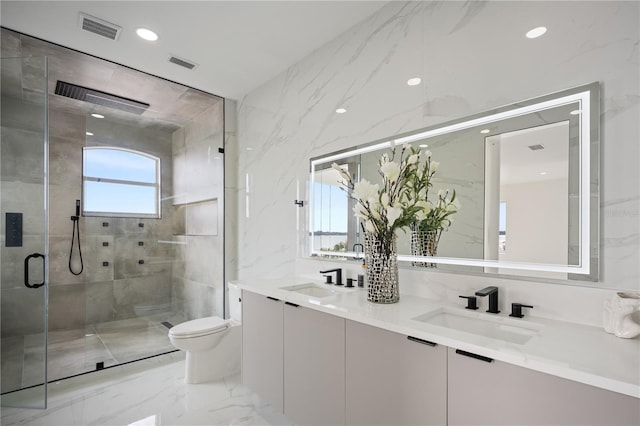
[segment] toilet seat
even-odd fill
[[[173,327],[169,331],[169,336],[175,338],[191,338],[203,336],[226,330],[229,325],[229,321],[216,316],[212,316],[189,321],[185,322]]]

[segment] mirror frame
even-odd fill
[[[506,276],[491,271],[497,268],[511,270],[567,273],[567,279],[590,281],[597,281],[599,276],[599,222],[600,152],[600,85],[598,81],[534,98],[533,98],[421,129],[316,157],[310,159],[309,216],[309,223],[308,241],[312,241],[314,236],[314,202],[313,198],[314,176],[316,166],[357,155],[390,148],[392,143],[398,144],[409,143],[452,132],[486,124],[576,102],[580,104],[579,132],[580,138],[578,168],[579,166],[579,224],[578,265],[561,265],[443,257],[429,257],[405,255],[398,255],[398,260],[404,262],[424,262],[485,268],[491,269],[488,273],[497,276]],[[357,253],[314,250],[313,244],[309,244],[309,256],[357,257]],[[528,276],[519,272],[517,276]]]

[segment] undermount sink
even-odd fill
[[[309,296],[318,298],[322,298],[335,295],[337,294],[337,291],[314,283],[304,283],[285,287],[281,287],[281,289],[295,292]]]
[[[439,327],[445,328],[496,340],[522,345],[526,343],[540,332],[542,326],[540,325],[503,317],[491,317],[492,314],[475,312],[464,312],[459,310],[447,308],[444,308],[413,318],[414,320]]]

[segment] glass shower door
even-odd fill
[[[0,122],[1,127],[0,162],[0,203],[1,223],[0,250],[1,346],[1,405],[37,408],[46,408],[47,376],[47,305],[48,295],[47,250],[48,244],[47,221],[47,152],[48,148],[47,63],[44,57],[2,58],[0,62],[1,86]]]

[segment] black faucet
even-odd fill
[[[489,309],[485,312],[496,314],[500,312],[498,309],[498,288],[494,286],[490,286],[481,290],[475,291],[475,295],[480,297],[489,296]]]
[[[342,269],[340,268],[335,268],[337,269],[333,269],[322,271],[319,272],[323,274],[327,273],[336,272],[336,285],[343,285],[342,278]],[[331,276],[327,276],[327,282],[325,283],[331,284]]]

